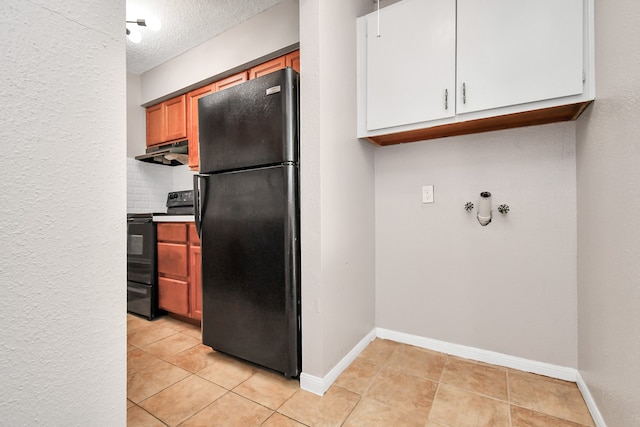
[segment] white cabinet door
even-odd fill
[[[579,94],[583,92],[583,0],[457,0],[457,113],[472,112]]]
[[[455,0],[405,0],[380,10],[379,26],[377,12],[367,16],[367,38],[366,93],[367,129],[372,130],[450,117],[455,115]]]

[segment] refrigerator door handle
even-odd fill
[[[196,230],[200,239],[202,239],[201,223],[202,213],[203,200],[200,198],[203,196],[206,183],[206,176],[204,175],[194,174],[193,178],[194,196],[194,218],[195,222]]]

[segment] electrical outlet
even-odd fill
[[[434,203],[434,186],[432,185],[426,185],[422,187],[422,203],[425,204],[430,203]]]

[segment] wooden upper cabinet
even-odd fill
[[[252,79],[274,72],[284,68],[287,66],[285,56],[282,56],[253,67],[249,71],[249,78]]]
[[[162,143],[185,138],[187,137],[187,110],[186,95],[181,95],[156,105],[147,108],[146,111],[147,124],[146,122],[147,140],[147,146],[157,145]]]
[[[170,141],[187,137],[187,128],[186,124],[187,118],[186,109],[187,111],[186,100],[186,95],[182,95],[164,102],[165,110],[166,141]]]
[[[162,104],[159,104],[154,106],[146,108],[146,128],[147,140],[146,145],[149,146],[158,144],[163,142],[163,137],[162,133],[164,117],[163,113]]]
[[[300,52],[301,51],[297,50],[295,51],[290,53],[285,56],[285,60],[286,66],[293,68],[293,69],[299,73],[300,71]]]
[[[221,80],[214,83],[215,89],[214,91],[217,92],[244,82],[248,80],[248,71],[244,71],[237,74],[233,75]]]
[[[188,164],[189,168],[193,170],[198,170],[199,166],[199,162],[198,113],[198,100],[204,96],[214,92],[214,85],[213,83],[192,91],[187,94],[188,112],[188,121],[189,125],[187,130],[189,163]]]
[[[214,92],[220,91],[254,78],[280,70],[286,67],[290,67],[299,72],[300,68],[300,59],[299,50],[290,53],[228,77],[150,107],[146,108],[146,115],[147,147],[186,138],[189,142],[189,169],[198,171],[199,165],[198,99]]]

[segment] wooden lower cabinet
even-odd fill
[[[170,312],[186,316],[189,316],[189,310],[190,306],[189,301],[189,283],[185,281],[173,279],[165,277],[159,277],[158,282],[159,304],[160,308]]]
[[[158,276],[159,307],[169,312],[192,318],[201,321],[202,313],[201,264],[200,243],[193,223],[182,223],[161,223],[157,224],[158,248],[158,258],[157,262]]]

